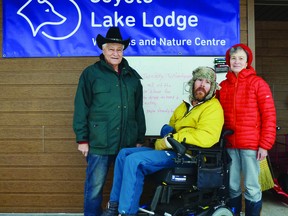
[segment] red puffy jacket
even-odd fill
[[[229,71],[226,76],[227,79],[220,83],[221,88],[219,92],[219,98],[224,111],[224,118],[225,120],[224,127],[229,128],[234,130],[234,134],[228,137],[228,148],[232,148],[256,150],[260,147],[267,150],[271,149],[272,145],[274,144],[276,133],[276,114],[273,97],[269,86],[261,77],[257,76],[255,71],[251,65],[248,69],[244,69],[236,76],[233,72]]]

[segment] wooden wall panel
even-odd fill
[[[49,166],[49,167],[53,166],[58,167],[72,167],[76,166],[77,167],[86,165],[83,156],[79,156],[78,152],[76,153],[71,153],[67,154],[61,153],[50,153],[43,152],[39,153],[30,153],[20,154],[10,153],[2,154],[0,158],[0,164],[1,168],[3,167],[7,168],[8,167],[15,167],[19,166],[24,168],[25,167],[45,167]]]
[[[17,85],[19,86],[13,85],[7,85],[3,84],[3,88],[1,92],[0,93],[0,98],[3,99],[7,99],[12,98],[13,100],[18,99],[26,99],[24,100],[31,99],[29,100],[35,99],[39,100],[42,99],[51,100],[55,99],[62,100],[67,100],[72,101],[74,98],[76,85],[34,85]],[[1,110],[4,111],[6,110]]]
[[[55,194],[68,193],[66,192],[73,193],[78,193],[83,192],[82,187],[83,186],[82,181],[77,181],[79,182],[66,180],[64,181],[57,181],[53,180],[53,181],[49,180],[41,181],[37,180],[37,181],[30,180],[23,184],[22,181],[11,181],[7,182],[4,181],[0,182],[0,193],[30,193],[51,194]]]
[[[84,157],[78,152],[74,134],[72,128],[73,108],[74,97],[79,77],[84,68],[98,60],[98,57],[79,57],[75,58],[0,58],[0,65],[0,212],[57,212],[61,213],[82,212],[83,202],[83,193],[86,162]],[[248,43],[248,31],[247,4],[247,0],[241,0],[241,15],[240,26],[241,42]],[[104,203],[108,200],[113,172],[111,168],[108,177],[108,182],[104,189]],[[2,11],[0,11],[0,38],[2,42]],[[144,199],[149,196],[150,188],[145,187]],[[0,0],[0,5],[2,9],[2,0]],[[268,37],[270,33],[264,33]],[[279,89],[279,85],[274,88]],[[283,97],[279,95],[279,100]],[[0,48],[2,52],[2,43]]]
[[[1,206],[0,211],[3,212],[22,212],[37,213],[41,212],[46,213],[48,212],[67,213],[81,212],[83,199],[82,195],[70,193],[66,194],[53,194],[45,193],[45,197],[43,194],[34,194],[22,193],[24,194],[18,193],[15,194],[9,193],[2,195],[0,197]]]
[[[85,171],[83,170],[83,166],[60,167],[28,167],[26,168],[16,167],[10,166],[12,167],[8,167],[0,169],[0,174],[2,182],[3,180],[18,181],[18,182],[23,181],[27,181],[31,180],[36,181],[62,181],[69,180],[82,181],[85,176]],[[82,186],[79,188],[77,189],[82,189]]]
[[[38,84],[42,85],[49,84],[57,85],[66,84],[76,84],[78,81],[79,76],[79,72],[69,73],[62,73],[61,71],[51,72],[45,71],[47,72],[31,71],[24,71],[21,70],[17,71],[1,73],[0,76],[0,84],[4,84],[23,85],[28,84],[33,85]],[[39,63],[38,67],[40,71],[41,65]],[[45,59],[40,59],[42,60],[37,62],[45,61],[43,60]],[[52,66],[50,68],[53,70]],[[30,67],[30,65],[27,66]]]
[[[62,112],[64,113],[58,112],[59,113],[53,112],[45,112],[39,113],[35,112],[20,112],[13,111],[9,112],[5,112],[1,113],[0,118],[1,125],[15,125],[15,127],[23,125],[28,125],[26,126],[34,125],[38,126],[47,125],[70,125],[71,127],[73,113],[71,112]]]
[[[288,133],[288,117],[287,113],[288,105],[288,75],[287,70],[288,54],[287,50],[288,48],[287,35],[288,37],[288,22],[257,21],[255,24],[256,46],[256,65],[257,73],[261,75],[269,84],[273,93],[273,95],[277,112],[277,123],[282,129],[277,133],[281,134]]]
[[[0,146],[1,152],[2,154],[7,153],[36,153],[43,152],[43,148],[42,141],[41,139],[35,140],[29,139],[28,141],[22,140],[24,139],[16,140],[9,139],[9,142],[7,142],[7,140],[3,139],[5,140],[0,140]],[[2,178],[1,174],[0,175],[1,177],[0,176],[1,180]],[[0,174],[1,173],[1,169],[0,168]]]

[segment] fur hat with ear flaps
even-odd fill
[[[215,95],[216,89],[219,89],[218,84],[216,81],[216,75],[215,70],[209,67],[202,66],[197,68],[192,72],[193,77],[192,78],[188,83],[189,87],[189,91],[190,95],[189,97],[190,101],[193,101],[195,99],[194,96],[193,91],[194,93],[194,84],[197,79],[206,79],[210,81],[211,83],[211,87],[209,92],[203,101],[206,101],[210,99]]]
[[[98,47],[102,50],[102,45],[106,43],[119,43],[124,45],[124,51],[127,48],[130,42],[130,38],[123,40],[121,35],[119,27],[110,27],[108,31],[107,32],[106,37],[101,36],[103,35],[98,34],[96,38],[97,43]]]

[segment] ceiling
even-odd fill
[[[255,20],[262,21],[288,21],[288,0],[255,0]]]

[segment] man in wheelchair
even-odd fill
[[[140,207],[140,211],[152,215],[191,216],[232,216],[235,209],[230,209],[226,204],[229,198],[228,191],[228,186],[229,174],[228,165],[231,160],[225,148],[226,140],[226,136],[233,134],[233,130],[223,130],[219,142],[210,148],[204,148],[185,143],[185,142],[180,143],[170,136],[166,138],[178,156],[174,159],[176,166],[175,167],[163,169],[151,175],[149,181],[155,182],[157,186],[152,200],[147,209],[145,205]]]
[[[175,167],[175,160],[178,154],[173,150],[171,145],[168,140],[172,137],[177,141],[195,145],[204,148],[210,148],[219,141],[220,136],[224,120],[223,111],[218,99],[215,98],[215,92],[217,87],[215,71],[211,68],[207,67],[198,67],[192,72],[193,78],[188,82],[189,88],[189,97],[187,101],[183,101],[176,109],[170,119],[169,124],[164,126],[161,131],[162,138],[155,141],[155,149],[148,147],[125,148],[120,151],[116,159],[114,170],[114,179],[107,210],[103,212],[102,216],[133,215],[137,215],[139,208],[139,204],[143,188],[145,176],[166,168]]]

